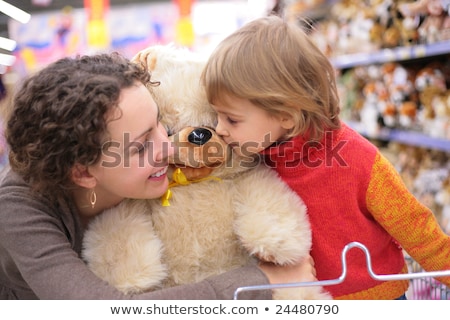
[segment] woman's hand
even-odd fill
[[[299,282],[306,282],[317,281],[316,275],[316,271],[314,265],[314,261],[312,257],[308,255],[308,257],[297,263],[298,264],[281,266],[270,263],[260,262],[259,267],[266,275],[269,280],[270,284],[290,283]]]

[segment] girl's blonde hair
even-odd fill
[[[335,77],[335,70],[328,59],[311,40],[303,29],[298,25],[288,22],[277,16],[270,16],[257,19],[248,23],[223,40],[211,55],[202,74],[202,81],[205,86],[209,102],[213,104],[223,101],[224,95],[231,95],[239,98],[246,99],[265,110],[274,116],[288,115],[293,118],[295,125],[287,138],[306,133],[311,140],[320,140],[325,130],[340,128],[339,112],[340,110]]]

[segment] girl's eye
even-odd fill
[[[227,118],[227,121],[231,124],[235,124],[239,121],[236,121],[230,118]]]

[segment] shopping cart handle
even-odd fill
[[[395,274],[379,275],[373,272],[370,253],[366,246],[358,242],[351,242],[345,246],[341,253],[342,273],[338,278],[330,280],[325,280],[306,282],[298,282],[282,284],[276,284],[260,285],[241,287],[237,288],[234,294],[234,300],[237,300],[240,293],[246,291],[252,291],[285,288],[301,287],[320,286],[327,286],[340,284],[344,281],[347,275],[347,262],[346,257],[348,251],[354,248],[358,248],[364,252],[366,259],[367,269],[369,274],[373,279],[381,281],[408,280],[420,278],[450,276],[450,270],[426,272],[421,272],[401,274]]]

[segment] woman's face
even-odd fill
[[[158,120],[159,115],[157,105],[144,85],[140,84],[122,90],[119,102],[119,109],[115,109],[112,115],[107,127],[109,136],[103,148],[101,159],[96,165],[89,167],[89,173],[96,178],[97,182],[95,189],[97,193],[101,192],[112,197],[121,198],[148,199],[160,197],[168,189],[167,169],[168,165],[167,158],[173,154],[173,148],[168,140],[167,133]]]

